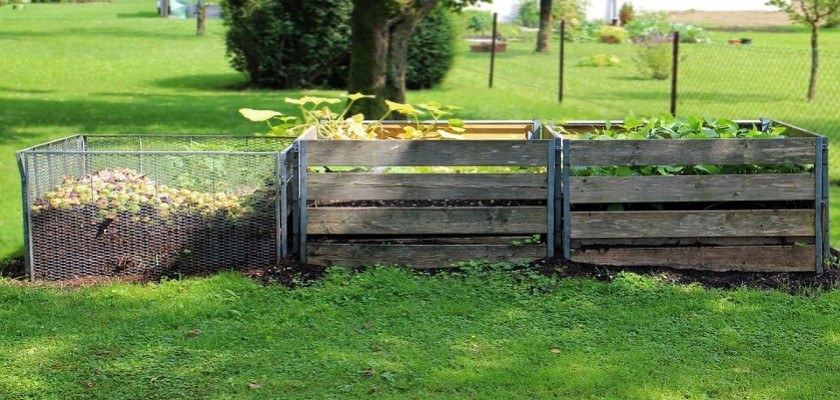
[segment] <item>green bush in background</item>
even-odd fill
[[[352,5],[351,0],[310,0],[302,2],[295,0],[223,0],[222,5],[225,17],[227,53],[234,68],[248,76],[252,84],[265,87],[285,89],[308,88],[331,88],[342,89],[346,87],[349,69],[351,32],[349,22]],[[419,24],[412,39],[409,51],[406,83],[409,88],[424,88],[433,86],[439,83],[451,65],[454,49],[452,42],[453,26],[445,11],[441,9],[433,12]]]
[[[420,22],[409,42],[408,55],[408,64],[406,70],[406,85],[408,89],[424,89],[433,87],[441,83],[454,62],[456,31],[450,13],[445,7],[439,5]]]

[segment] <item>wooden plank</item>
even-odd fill
[[[451,174],[447,173],[423,174],[343,173],[308,173],[308,200],[334,200],[343,199],[366,200],[408,200],[431,199],[470,200],[545,200],[547,195],[547,174],[515,173],[489,174],[480,173],[472,174]]]
[[[394,245],[411,245],[440,244],[452,245],[456,244],[465,245],[503,245],[508,246],[512,245],[516,242],[523,243],[534,236],[530,235],[496,235],[474,236],[449,236],[436,234],[431,236],[333,236],[311,236],[313,242],[325,244],[354,244],[367,245],[374,244],[381,245],[385,244]]]
[[[630,176],[622,177],[608,176],[570,177],[571,204],[599,203],[693,202],[752,201],[815,200],[815,183],[813,174],[756,174],[754,175],[705,175],[683,176]]]
[[[368,141],[356,140],[336,141],[318,140],[310,141],[308,149],[309,165],[342,166],[545,166],[547,162],[547,141],[533,140],[507,140],[485,141],[452,140],[444,141],[408,140],[392,140]]]
[[[815,268],[815,253],[814,246],[735,246],[731,247],[696,247],[674,248],[661,247],[651,248],[614,248],[603,250],[573,250],[571,260],[582,263],[617,267],[650,266],[717,271],[782,272],[812,272]]]
[[[463,133],[466,135],[478,134],[501,135],[503,136],[512,134],[524,137],[527,132],[533,130],[533,122],[511,123],[473,123],[467,122],[464,126],[465,130]],[[385,129],[402,132],[403,126],[417,126],[414,124],[401,124],[385,123],[381,126]],[[446,129],[449,125],[445,123],[436,125],[435,129]]]
[[[314,265],[353,267],[366,264],[401,265],[409,265],[416,269],[445,268],[462,261],[477,260],[489,260],[495,262],[510,262],[527,261],[546,257],[546,245],[523,246],[495,245],[374,245],[339,244],[310,243],[307,259]]]
[[[546,207],[532,207],[421,207],[416,208],[396,207],[309,207],[306,231],[309,235],[326,234],[370,235],[379,234],[410,235],[431,234],[545,234],[547,221]]]
[[[786,163],[813,164],[815,158],[816,138],[786,138],[782,139],[769,139],[647,140],[570,140],[570,148],[571,166],[623,165],[642,165],[675,164],[682,165],[715,164],[737,165],[750,164],[779,164]]]
[[[798,236],[785,236],[781,237],[698,237],[676,238],[630,238],[608,239],[577,239],[571,241],[571,247],[577,249],[583,248],[624,247],[687,246],[748,246],[805,244],[810,245],[814,245],[814,237]]]
[[[571,238],[637,238],[714,237],[814,236],[814,217],[813,210],[731,210],[687,211],[632,211],[610,212],[571,212]]]

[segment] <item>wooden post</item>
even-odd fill
[[[563,101],[564,72],[564,54],[565,20],[561,20],[560,29],[560,36],[559,41],[560,45],[559,52],[559,74],[558,97],[558,101],[561,102]]]
[[[672,66],[671,94],[670,105],[670,111],[671,115],[676,116],[677,87],[678,77],[679,49],[679,32],[673,32],[673,39],[672,47],[673,51]]]
[[[491,41],[491,59],[490,63],[489,84],[489,88],[493,87],[494,64],[495,60],[496,41],[497,29],[497,13],[494,12],[493,15],[492,36]]]

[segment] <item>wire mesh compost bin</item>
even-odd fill
[[[259,268],[276,262],[287,253],[285,226],[293,208],[291,193],[294,161],[289,146],[294,138],[267,137],[148,135],[77,135],[25,149],[17,153],[22,182],[27,273],[33,279],[61,280],[90,276],[128,276],[153,277],[176,273],[193,274],[232,268],[240,269]]]

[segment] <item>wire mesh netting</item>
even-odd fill
[[[828,136],[832,143],[840,142],[840,125],[836,122],[840,111],[840,52],[828,45],[822,46],[819,53],[819,69],[815,99],[808,99],[811,58],[807,35],[790,36],[783,33],[765,34],[759,39],[754,39],[748,44],[730,44],[725,38],[703,43],[680,43],[678,50],[676,115],[752,120],[764,117],[780,120]],[[650,43],[630,43],[566,42],[565,47],[563,99],[591,105],[589,112],[605,119],[623,119],[630,115],[652,117],[670,112],[671,91],[672,43],[667,40],[650,50]],[[504,86],[541,94],[541,98],[556,99],[559,83],[559,52],[554,47],[549,55],[533,53],[533,43],[510,43],[507,52],[496,55],[494,80]],[[458,67],[487,78],[487,55],[468,54]],[[840,180],[840,153],[830,155],[832,180]],[[659,79],[655,78],[650,63],[659,69]],[[475,85],[486,85],[486,80],[476,78]]]
[[[27,212],[27,241],[30,275],[37,279],[65,279],[88,276],[159,276],[176,273],[193,274],[234,268],[245,269],[262,267],[276,262],[282,254],[281,234],[283,225],[281,195],[287,186],[277,183],[287,181],[290,169],[286,148],[293,139],[268,137],[128,136],[75,136],[27,149],[20,153],[25,179],[24,199]]]

